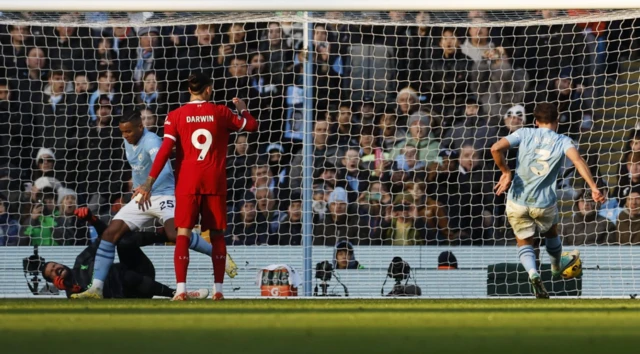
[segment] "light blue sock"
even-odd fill
[[[93,280],[99,280],[101,285],[107,277],[110,268],[114,261],[115,255],[115,246],[114,244],[104,240],[101,240],[96,255],[94,265],[94,269]]]
[[[528,245],[526,246],[518,247],[518,254],[520,261],[525,268],[530,277],[535,274],[538,275],[536,264],[536,258],[533,246]]]
[[[190,243],[189,248],[195,251],[206,255],[210,257],[211,257],[212,251],[212,245],[201,237],[201,236],[193,232],[190,239]]]
[[[555,238],[546,238],[545,241],[547,253],[549,254],[551,263],[552,269],[556,270],[560,268],[560,264],[562,253],[562,242],[560,237],[556,236]]]

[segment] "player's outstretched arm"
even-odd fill
[[[165,137],[153,163],[149,176],[144,183],[134,190],[133,198],[138,204],[140,208],[144,209],[151,206],[150,200],[152,187],[158,176],[162,171],[165,165],[168,160],[175,143],[175,140],[169,137]]]
[[[230,116],[228,120],[230,123],[230,128],[234,131],[242,131],[255,132],[258,128],[258,124],[256,119],[249,113],[245,102],[241,99],[234,97],[232,101],[236,107],[236,109],[241,120],[233,120],[234,116],[231,111],[227,109]]]
[[[494,188],[497,195],[500,195],[508,190],[512,178],[511,171],[508,166],[506,162],[505,156],[505,152],[510,148],[510,142],[505,138],[503,138],[491,146],[491,153],[497,167],[501,170],[502,174],[499,181]]]
[[[586,163],[580,155],[578,151],[575,147],[571,147],[566,151],[566,155],[572,162],[576,168],[576,169],[586,182],[591,189],[592,193],[593,200],[600,203],[604,202],[606,199],[604,195],[600,192]]]

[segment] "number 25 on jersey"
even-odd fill
[[[192,145],[201,152],[196,160],[200,161],[204,160],[206,156],[209,151],[213,141],[213,136],[208,130],[204,129],[198,129],[192,133],[191,139]],[[204,135],[205,139],[204,143],[199,143],[199,137]]]

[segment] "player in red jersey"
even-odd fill
[[[178,230],[174,258],[177,288],[174,300],[186,300],[186,278],[189,259],[189,237],[200,215],[202,231],[210,230],[210,239],[213,247],[212,258],[214,273],[214,300],[223,300],[222,285],[225,271],[226,247],[224,236],[227,215],[226,206],[227,183],[224,179],[226,175],[226,158],[229,133],[235,131],[256,131],[258,127],[256,119],[247,111],[245,102],[237,98],[232,99],[239,114],[235,114],[226,106],[209,103],[212,93],[212,79],[200,73],[190,75],[188,81],[190,102],[169,113],[165,121],[163,143],[155,159],[147,181],[135,190],[134,196],[142,209],[150,206],[150,190],[169,157],[175,144],[176,147],[176,196],[175,225]]]

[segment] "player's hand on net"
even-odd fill
[[[508,190],[512,179],[511,174],[512,173],[503,173],[498,182],[494,188],[495,192],[496,190],[496,195],[500,196],[502,194]]]
[[[232,100],[232,101],[236,107],[238,114],[239,114],[243,113],[241,112],[247,109],[246,103],[241,99],[236,97],[235,96]]]
[[[151,196],[151,192],[144,184],[135,189],[133,194],[132,199],[135,200],[138,204],[139,209],[145,211],[151,207],[151,202],[150,200]]]
[[[603,203],[606,201],[606,197],[597,189],[592,189],[592,198],[595,202],[599,203]]]

